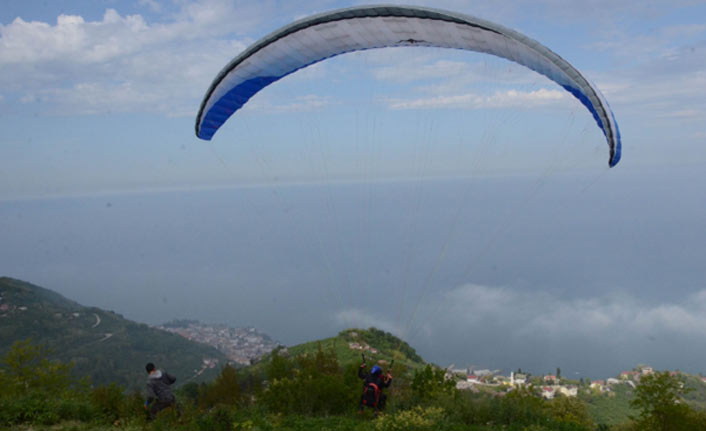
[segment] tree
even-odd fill
[[[548,414],[546,404],[543,399],[537,395],[533,386],[521,386],[514,389],[501,399],[499,405],[499,414],[503,424],[510,426],[527,425],[537,425],[546,422]]]
[[[284,358],[273,354],[267,370],[267,375],[270,380],[267,389],[263,391],[259,399],[271,412],[283,414],[323,415],[338,414],[351,409],[355,404],[355,399],[360,393],[356,374],[347,377],[343,372],[333,349],[325,350],[319,345],[316,353],[299,355],[291,359]]]
[[[272,382],[286,378],[291,377],[294,369],[294,364],[292,360],[281,354],[279,349],[277,349],[270,354],[270,362],[267,364],[266,371],[267,378]]]
[[[203,388],[200,397],[201,404],[210,407],[220,404],[227,405],[237,405],[240,400],[240,388],[236,369],[227,363],[222,369],[220,374],[216,379],[213,384]]]
[[[29,339],[22,341],[16,341],[0,363],[0,381],[5,395],[22,395],[30,392],[39,391],[49,394],[59,394],[69,389],[73,382],[70,373],[73,365],[49,360],[49,351],[46,347],[32,344]]]
[[[682,396],[689,390],[684,388],[684,381],[682,377],[672,375],[667,371],[644,376],[635,390],[635,398],[630,401],[631,406],[641,412],[637,418],[633,418],[638,429],[644,430],[665,431],[692,430],[693,426],[690,419],[693,413],[687,404],[683,403]]]
[[[442,394],[447,394],[451,395],[455,394],[455,382],[452,378],[447,380],[445,370],[438,368],[434,369],[431,365],[427,364],[426,366],[415,371],[412,381],[411,387],[414,394],[419,400],[424,400],[433,399]]]
[[[583,426],[587,429],[593,429],[594,424],[589,414],[585,403],[576,397],[569,397],[561,396],[553,399],[549,404],[549,412],[552,417],[559,422],[576,425]]]

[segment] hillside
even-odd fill
[[[178,383],[211,380],[228,358],[214,348],[188,340],[180,336],[125,319],[121,315],[94,307],[85,307],[50,290],[11,278],[0,277],[0,355],[8,351],[13,342],[30,338],[34,344],[45,344],[52,352],[52,358],[63,361],[70,361],[75,364],[73,372],[77,376],[90,376],[92,384],[107,384],[113,382],[131,389],[141,388],[145,379],[144,364],[150,361],[178,376]]]
[[[315,352],[319,345],[326,350],[333,348],[337,355],[339,362],[343,364],[353,362],[359,362],[363,353],[369,361],[383,360],[388,361],[394,360],[398,364],[415,368],[426,363],[409,344],[390,334],[375,328],[366,329],[349,329],[341,332],[336,336],[293,346],[288,348],[289,354],[296,355]]]

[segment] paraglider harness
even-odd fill
[[[364,406],[373,407],[377,408],[380,401],[381,390],[377,384],[370,382],[364,388],[362,398],[362,403]]]
[[[384,376],[374,380],[383,381],[382,385],[373,381],[369,381],[373,374],[369,374],[365,378],[365,382],[360,404],[361,411],[365,406],[373,408],[377,411],[384,408],[385,400],[386,397],[382,394],[382,386],[387,387],[390,383],[384,384]],[[361,354],[363,360],[363,364],[365,364],[365,355]],[[392,360],[388,369],[392,367],[394,360]]]

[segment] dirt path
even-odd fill
[[[95,328],[100,325],[101,321],[100,317],[95,313],[93,313],[96,319],[96,321],[92,328]]]

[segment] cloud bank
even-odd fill
[[[658,367],[687,368],[694,365],[684,362],[683,350],[706,342],[702,329],[706,323],[706,289],[699,290],[688,296],[665,303],[651,302],[629,293],[616,293],[608,296],[565,298],[548,291],[468,284],[425,299],[409,325],[410,316],[395,320],[395,304],[389,304],[390,312],[355,309],[342,310],[334,315],[334,321],[338,326],[377,327],[400,336],[424,353],[427,359],[450,358],[458,365],[469,364],[495,368],[520,367],[534,371],[551,370],[555,367],[570,364],[592,370],[604,370],[604,377],[617,374],[621,367],[629,368],[639,363],[650,363]],[[673,347],[657,351],[648,344],[657,341]]]

